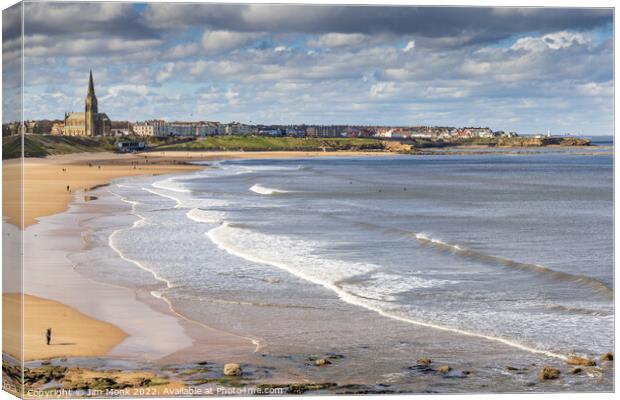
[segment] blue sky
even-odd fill
[[[163,118],[169,120],[216,120],[221,122],[400,125],[487,126],[497,130],[513,130],[520,133],[553,132],[557,133],[612,134],[613,125],[613,59],[612,10],[600,9],[395,7],[267,5],[84,3],[27,3],[25,13],[25,118],[62,118],[65,111],[82,110],[89,71],[92,67],[100,109],[114,120]],[[10,98],[20,54],[16,17],[11,9],[3,14],[4,95]],[[4,121],[16,118],[16,103],[3,105]]]

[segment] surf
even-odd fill
[[[254,263],[269,265],[282,269],[297,277],[326,288],[335,293],[341,300],[353,305],[358,306],[377,313],[385,317],[415,325],[422,326],[472,337],[493,341],[525,351],[563,360],[567,359],[567,356],[547,350],[535,348],[503,337],[492,336],[420,320],[387,311],[344,289],[340,281],[376,271],[378,266],[368,265],[364,268],[353,266],[347,275],[340,278],[333,276],[329,279],[308,273],[294,267],[296,261],[298,257],[287,255],[289,263],[272,257],[254,253],[249,250],[247,245],[234,245],[239,241],[228,240],[232,237],[238,238],[244,234],[244,230],[225,223],[208,231],[206,235],[218,248],[230,254]],[[332,271],[339,269],[332,265],[336,260],[326,260]],[[270,237],[264,234],[262,240],[269,241]],[[278,243],[274,243],[274,248],[278,248]],[[303,253],[301,258],[305,258]]]
[[[267,195],[282,194],[291,193],[290,191],[272,188],[263,186],[259,184],[254,184],[249,190],[255,193],[263,195]]]

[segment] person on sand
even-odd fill
[[[51,338],[52,332],[51,328],[48,328],[46,331],[46,341],[48,346],[49,346],[51,342]]]
[[[70,190],[70,186],[68,184],[66,188],[67,192],[71,191]]]

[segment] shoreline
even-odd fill
[[[166,362],[177,361],[190,354],[196,359],[207,356],[207,349],[218,348],[221,354],[233,346],[244,351],[256,351],[256,343],[247,338],[233,340],[230,334],[189,319],[175,311],[168,301],[146,292],[94,281],[75,269],[66,256],[84,245],[81,232],[77,226],[70,226],[72,209],[97,199],[87,195],[89,191],[110,184],[113,180],[135,176],[150,176],[198,171],[208,167],[186,162],[209,161],[239,158],[281,158],[339,156],[369,156],[392,155],[369,152],[207,152],[198,154],[185,152],[161,152],[160,154],[146,153],[139,154],[85,153],[24,159],[25,180],[24,233],[33,248],[24,253],[37,257],[28,261],[29,268],[24,272],[34,278],[25,278],[24,289],[26,301],[24,306],[33,310],[24,312],[25,325],[24,336],[37,337],[33,316],[39,314],[40,309],[54,305],[54,314],[71,313],[71,323],[93,321],[123,334],[124,338],[119,340],[113,335],[95,350],[87,351],[65,348],[66,354],[39,349],[31,354],[23,354],[26,361],[75,356],[136,358],[142,351],[126,351],[128,341],[135,343],[136,327],[125,329],[127,325],[114,320],[111,315],[83,298],[79,286],[99,287],[99,300],[121,298],[136,309],[135,314],[149,314],[153,319],[158,314],[175,319],[193,343],[187,347],[176,346],[176,350],[162,355],[162,360]],[[5,207],[3,223],[17,230],[19,207]],[[15,177],[20,163],[16,160],[4,160],[3,167],[5,176]],[[45,286],[49,280],[60,280],[64,286],[77,287],[72,294],[62,288],[50,289]],[[57,183],[61,180],[71,182],[71,191],[66,193]],[[241,360],[241,353],[230,352],[226,359]],[[80,344],[94,343],[85,331]],[[17,315],[8,301],[7,317]],[[46,198],[45,204],[29,200],[34,199]],[[20,287],[19,282],[10,283],[5,287]],[[58,223],[48,221],[56,219],[64,220],[61,228]],[[169,321],[164,320],[156,323],[167,327]],[[148,339],[143,331],[138,337],[142,340]],[[54,272],[49,271],[49,264],[53,264]],[[121,308],[107,304],[107,308]],[[47,239],[40,242],[34,237]],[[17,275],[10,279],[20,279]],[[135,303],[144,304],[140,308]],[[158,358],[151,355],[150,360]],[[201,346],[203,351],[196,352]]]
[[[94,201],[85,198],[84,193],[75,193],[64,212],[38,218],[36,223],[27,227],[24,233],[31,237],[50,237],[42,242],[48,248],[27,252],[40,256],[38,263],[28,263],[42,269],[34,271],[38,278],[28,282],[34,292],[43,291],[44,297],[63,303],[90,318],[121,328],[129,334],[127,340],[134,339],[128,343],[124,341],[110,351],[97,354],[90,357],[137,360],[162,367],[171,363],[196,363],[203,360],[219,362],[255,363],[257,359],[253,354],[256,349],[253,345],[249,346],[246,338],[191,320],[175,311],[169,301],[152,296],[151,290],[136,290],[95,281],[82,272],[78,271],[65,256],[78,246],[88,245],[79,224],[69,225],[77,217],[90,218],[94,214],[103,214],[115,211],[100,203],[105,200],[102,196]],[[167,353],[161,352],[157,356],[141,357],[146,351],[136,343],[142,341],[152,341],[153,330],[143,326],[141,336],[138,330],[127,329],[127,322],[131,320],[130,314],[144,315],[149,314],[152,322],[143,325],[169,328],[174,325],[173,331],[168,333],[168,338],[173,338],[174,350]],[[98,300],[113,299],[117,302],[117,308],[106,302],[106,307],[115,308],[113,312],[102,310],[92,304],[75,305],[84,301],[83,292],[76,291],[73,295],[45,287],[45,282],[49,280],[49,270],[42,268],[51,261],[56,266],[62,264],[63,282],[82,289],[87,284],[89,288],[98,287],[94,295]],[[171,159],[189,161],[213,161],[225,159],[219,154],[210,153],[207,159],[197,159],[196,154],[183,152],[187,154],[161,154],[158,159],[151,154],[145,155],[151,160]],[[413,337],[424,336],[424,332],[433,332],[439,340],[449,343],[454,334],[438,332],[422,326],[414,329]],[[519,357],[522,361],[531,358],[514,349],[506,349],[506,354],[500,358]],[[280,370],[275,382],[294,382],[296,374],[282,374]],[[275,157],[269,152],[261,158],[305,157],[306,152],[282,155]],[[123,318],[115,314],[119,304],[130,310]],[[240,158],[257,158],[254,153],[235,154]],[[209,167],[194,165],[191,171],[176,171],[171,173],[189,172]],[[433,358],[447,360],[446,355],[435,352]],[[177,342],[188,339],[191,343],[185,346]],[[274,382],[272,377],[260,382]],[[379,321],[384,316],[371,316]],[[62,254],[64,249],[64,261],[60,263]],[[168,339],[155,340],[163,343]],[[107,183],[123,177],[118,176]],[[329,153],[333,156],[344,155]],[[495,347],[489,343],[489,349]],[[427,351],[423,348],[416,351]]]

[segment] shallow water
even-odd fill
[[[127,204],[127,217],[94,222],[93,233],[107,239],[108,247],[88,251],[115,252],[134,267],[84,265],[79,268],[114,283],[153,287],[153,294],[169,300],[180,313],[210,325],[256,338],[265,363],[294,363],[300,361],[278,355],[340,350],[352,358],[339,376],[354,381],[392,381],[402,385],[410,381],[412,372],[404,367],[418,355],[431,354],[462,364],[499,372],[510,359],[523,363],[560,362],[573,353],[594,357],[613,348],[613,227],[612,156],[551,153],[542,155],[496,155],[228,161],[211,164],[211,169],[181,176],[122,179],[104,190]],[[456,385],[432,376],[428,387],[441,391],[479,390],[487,375]],[[499,379],[489,390],[524,390],[531,375]],[[591,387],[574,377],[573,388]]]

